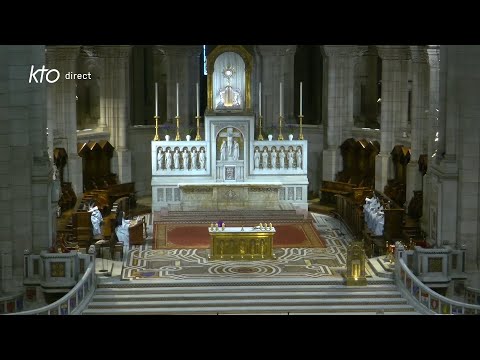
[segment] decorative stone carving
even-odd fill
[[[409,60],[410,58],[410,50],[408,46],[407,46],[388,45],[390,46],[377,46],[377,49],[378,53],[382,60]]]
[[[325,54],[329,57],[351,57],[358,56],[367,51],[367,47],[358,48],[360,47],[353,45],[324,45],[323,47]]]
[[[411,60],[416,63],[426,63],[430,60],[428,55],[426,46],[410,46]]]

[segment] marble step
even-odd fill
[[[352,305],[362,305],[407,304],[407,300],[401,297],[391,298],[333,298],[329,299],[319,298],[264,298],[264,297],[244,299],[235,297],[220,299],[204,299],[166,300],[153,299],[149,301],[138,299],[133,299],[130,301],[122,301],[118,299],[109,299],[112,301],[97,301],[95,297],[90,301],[88,308],[106,308],[147,307],[175,307],[179,308],[183,307],[194,306],[204,307],[205,306],[214,306],[219,309],[226,306],[241,305],[245,307],[251,306],[266,305],[272,306],[291,305],[343,305],[347,306]]]
[[[236,278],[228,280],[224,278],[201,278],[193,280],[182,280],[180,281],[171,279],[135,281],[120,281],[107,278],[98,283],[98,288],[177,288],[184,288],[189,287],[193,289],[201,289],[207,287],[216,288],[221,287],[245,289],[250,286],[252,289],[283,288],[302,289],[306,288],[317,287],[317,290],[323,287],[327,287],[330,289],[343,289],[346,291],[361,291],[378,290],[383,287],[388,287],[391,289],[397,289],[392,279],[372,278],[367,278],[368,286],[345,286],[345,280],[342,278],[334,278],[330,277],[320,278],[288,278],[274,277],[272,278],[260,278],[252,280],[252,278]]]
[[[93,298],[93,302],[110,301],[138,301],[187,300],[200,300],[235,299],[266,299],[283,298],[287,297],[290,299],[310,298],[327,299],[344,299],[342,298],[351,299],[360,298],[364,299],[379,298],[400,298],[401,296],[398,291],[362,292],[353,293],[347,292],[343,293],[337,292],[321,292],[310,291],[306,292],[259,292],[237,293],[228,292],[190,293],[145,293],[141,294],[137,293],[132,293],[128,294],[115,292],[97,292]]]
[[[192,294],[227,293],[231,294],[252,293],[262,293],[267,294],[279,292],[290,295],[293,293],[316,293],[329,294],[341,296],[354,295],[360,294],[361,296],[365,296],[385,293],[390,294],[398,291],[394,285],[380,286],[373,286],[353,288],[343,286],[333,287],[335,286],[321,288],[317,286],[310,286],[305,285],[301,286],[269,286],[265,287],[253,286],[206,286],[200,287],[196,286],[174,287],[135,287],[137,288],[123,287],[119,288],[113,287],[98,287],[94,295],[123,294],[174,294]]]
[[[120,309],[112,308],[89,308],[82,313],[85,315],[131,315],[129,314],[141,315],[180,314],[178,315],[199,314],[251,314],[268,313],[272,314],[283,313],[300,314],[298,313],[319,314],[330,314],[343,313],[341,314],[374,313],[381,312],[385,314],[392,312],[406,314],[414,313],[414,309],[411,306],[403,304],[386,304],[378,305],[376,304],[366,305],[295,305],[289,304],[272,308],[272,306],[253,306],[247,309],[244,305],[230,306],[226,306],[219,310],[218,306],[210,306],[198,307],[194,306],[181,308],[166,307],[148,308],[141,306],[134,308],[124,308]]]

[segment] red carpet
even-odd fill
[[[204,224],[166,224],[154,223],[154,249],[185,248],[208,248],[210,245],[210,236],[208,232],[208,225]],[[326,247],[324,242],[311,222],[297,224],[285,224],[275,226],[276,232],[273,243],[274,247],[284,247],[288,248],[295,247]]]

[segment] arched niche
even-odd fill
[[[216,137],[216,160],[244,160],[244,152],[245,146],[244,135],[241,130],[235,127],[231,126],[227,126],[222,128],[217,132]],[[238,157],[235,159],[233,155],[235,150],[235,142],[239,143],[238,144]],[[225,141],[226,153],[226,157],[222,159],[222,145]],[[229,148],[229,142],[230,144],[230,151]]]
[[[250,111],[252,107],[251,102],[251,82],[253,62],[253,57],[242,45],[223,45],[217,47],[211,51],[207,58],[207,88],[208,92],[207,107],[209,111]]]

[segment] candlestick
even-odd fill
[[[158,122],[159,116],[155,115],[157,116],[154,116],[155,122],[155,135],[153,140],[156,141],[160,140],[159,139],[158,128]]]
[[[302,82],[300,82],[300,116],[302,116],[303,115],[302,110]]]
[[[179,84],[177,81],[176,86],[176,117],[179,117]]]
[[[259,117],[263,116],[262,115],[261,106],[261,81],[259,84]]]
[[[279,116],[282,117],[283,115],[283,84],[284,83],[280,82],[280,112]]]
[[[284,140],[283,133],[282,135],[282,131],[283,123],[282,125],[283,116],[279,116],[279,134],[277,139],[280,140]]]
[[[158,82],[155,82],[155,116],[158,116]]]
[[[304,140],[302,124],[303,124],[303,117],[304,117],[303,115],[299,115],[299,118],[300,122],[299,120],[300,125],[299,134],[299,140]]]
[[[200,119],[200,116],[196,116],[197,124],[197,133],[195,139],[195,141],[201,141],[202,139],[200,135],[200,127],[199,123]]]
[[[263,118],[260,114],[259,119],[259,132],[258,139],[256,139],[260,141],[264,140],[262,133],[262,118]]]
[[[176,121],[176,134],[175,141],[179,141],[181,140],[179,130],[179,116],[177,116],[175,117]]]

